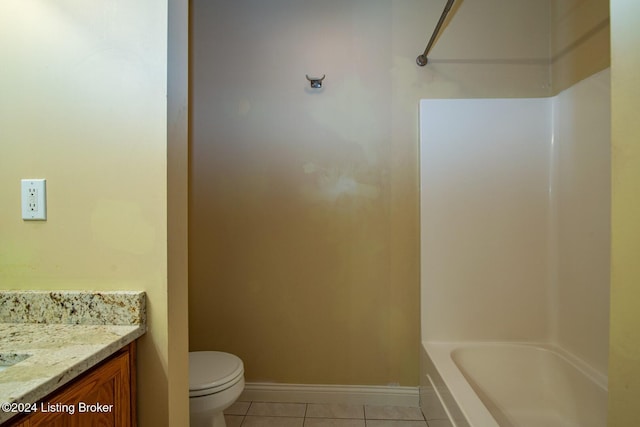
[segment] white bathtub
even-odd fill
[[[550,346],[534,344],[468,342],[464,343],[426,342],[423,344],[422,365],[421,405],[427,414],[434,414],[432,418],[449,418],[455,427],[606,427],[607,397],[606,378],[575,358]],[[436,408],[440,408],[440,402],[444,407],[439,416]]]

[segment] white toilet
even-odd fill
[[[223,411],[234,403],[240,395],[244,388],[244,369],[242,359],[232,354],[214,351],[189,352],[189,391],[190,413],[190,427],[226,427]]]

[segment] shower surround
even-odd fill
[[[578,399],[576,394],[558,392],[557,399],[569,399],[569,406],[597,408],[602,417],[606,412],[606,379],[608,350],[610,150],[609,70],[605,70],[584,80],[552,98],[423,100],[420,106],[421,138],[421,313],[423,399],[442,397],[450,418],[460,426],[487,426],[474,420],[473,404],[459,405],[464,393],[474,389],[477,408],[497,407],[500,411],[491,413],[500,426],[526,426],[529,418],[518,418],[508,404],[487,398],[489,386],[461,373],[452,353],[432,350],[445,341],[455,348],[475,347],[478,343],[540,343],[532,353],[556,351],[569,368],[581,372],[602,390],[598,403]],[[553,408],[546,408],[567,425],[583,425]],[[508,368],[523,362],[515,358],[504,363],[504,381],[509,380]],[[545,412],[540,406],[522,411]],[[557,425],[537,418],[539,425]],[[525,354],[511,350],[506,354]]]

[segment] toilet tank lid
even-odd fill
[[[213,351],[189,352],[189,391],[202,390],[218,387],[228,382],[232,381],[244,373],[242,360],[235,355],[223,352]]]

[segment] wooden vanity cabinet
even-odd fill
[[[38,412],[23,415],[8,421],[10,427],[33,427],[37,426],[58,427],[85,427],[89,426],[110,427],[136,427],[136,403],[135,399],[136,391],[135,380],[136,376],[135,367],[135,342],[133,342],[63,387],[38,402]]]

